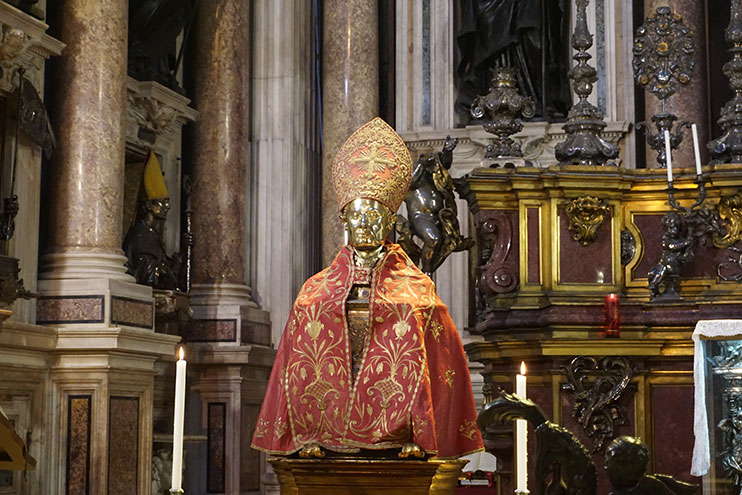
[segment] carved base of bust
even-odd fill
[[[457,460],[448,461],[438,460],[397,460],[358,458],[337,459],[313,459],[279,458],[269,459],[277,475],[281,488],[281,495],[323,495],[330,493],[337,495],[367,493],[383,493],[391,495],[453,495],[459,475],[467,461]]]

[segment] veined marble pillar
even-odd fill
[[[204,328],[197,340],[216,340],[225,339],[222,329],[217,328],[218,319],[236,321],[236,326],[226,339],[236,342],[255,340],[241,333],[240,312],[247,307],[255,307],[247,281],[248,170],[250,165],[249,145],[250,106],[249,65],[251,44],[250,25],[250,3],[239,0],[215,0],[199,4],[193,28],[190,75],[193,103],[199,114],[194,133],[193,200],[194,263],[193,268],[193,305],[196,319],[210,319],[213,328]]]
[[[133,278],[125,273],[125,258],[121,248],[124,182],[128,0],[65,0],[48,4],[57,22],[59,37],[67,46],[52,72],[53,104],[51,117],[59,140],[50,169],[50,195],[48,207],[48,253],[42,257],[36,323],[56,327],[55,350],[49,357],[48,424],[53,426],[47,440],[49,454],[44,475],[49,481],[49,493],[150,493],[152,442],[152,393],[155,362],[165,356],[173,358],[178,337],[153,333],[154,309],[151,288],[135,284]]]
[[[323,127],[322,184],[322,266],[327,266],[333,260],[342,244],[344,237],[343,229],[338,217],[336,198],[332,184],[331,167],[333,158],[346,139],[359,127],[376,116],[379,110],[378,91],[379,76],[378,65],[378,0],[324,0],[323,41],[323,94],[322,123]]]
[[[692,79],[688,86],[680,88],[667,102],[665,109],[678,117],[676,124],[686,120],[697,124],[699,137],[701,160],[704,165],[708,162],[708,154],[705,144],[710,140],[709,133],[708,92],[706,58],[706,10],[705,3],[694,0],[652,0],[645,3],[645,18],[661,6],[668,5],[681,16],[684,24],[693,30],[695,45],[695,69],[692,74]],[[679,149],[673,151],[673,167],[695,168],[695,160],[691,130],[684,130],[684,137]],[[645,120],[651,123],[650,118],[661,111],[661,104],[657,98],[645,92]],[[655,151],[647,147],[646,156],[647,168],[658,168]],[[641,139],[646,139],[642,133]]]
[[[50,180],[53,206],[50,210],[48,254],[42,258],[42,278],[52,279],[107,278],[130,281],[134,279],[125,274],[125,259],[121,247],[123,204],[127,46],[127,0],[103,0],[92,4],[86,0],[65,0],[60,10],[61,37],[67,45],[55,72],[54,120],[59,142],[51,168],[54,177]]]
[[[190,95],[199,114],[193,133],[193,223],[194,245],[192,304],[194,320],[184,334],[198,375],[193,383],[201,402],[201,423],[210,438],[205,452],[186,453],[186,472],[207,472],[206,478],[201,480],[190,478],[191,489],[203,493],[223,493],[233,495],[259,489],[256,480],[250,480],[248,474],[260,472],[259,457],[256,462],[249,446],[255,419],[241,397],[243,378],[254,367],[266,382],[275,351],[267,347],[271,342],[269,313],[257,308],[248,285],[248,230],[250,151],[250,54],[254,43],[250,20],[253,2],[241,0],[211,0],[199,3],[190,38],[188,74]]]

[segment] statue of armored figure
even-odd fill
[[[147,285],[157,289],[186,291],[185,264],[181,255],[177,252],[171,256],[167,255],[161,233],[164,222],[170,209],[169,194],[158,162],[154,152],[150,152],[147,158],[143,176],[140,198],[138,202],[136,219],[125,236],[123,247],[127,260],[127,272],[134,276],[138,284]],[[183,243],[186,247],[193,242],[189,234]]]
[[[453,152],[457,144],[457,139],[453,140],[448,136],[441,151],[430,156],[421,155],[414,167],[410,187],[404,200],[408,213],[409,220],[398,215],[397,228],[400,244],[405,250],[410,258],[418,264],[423,272],[430,277],[451,253],[470,249],[475,241],[471,238],[465,238],[461,236],[456,202],[453,189],[453,181],[449,171],[452,164]],[[419,239],[423,245],[420,249],[413,238]]]

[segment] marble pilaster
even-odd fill
[[[710,140],[709,131],[708,93],[706,57],[706,3],[693,0],[652,0],[645,3],[645,18],[661,6],[668,5],[682,18],[684,24],[693,30],[695,45],[695,67],[690,84],[680,88],[667,102],[665,109],[679,118],[677,122],[688,121],[697,124],[702,165],[708,163],[708,152],[704,144]],[[673,167],[694,167],[695,160],[691,130],[685,130],[683,140],[678,149],[673,151]],[[661,111],[661,104],[657,98],[645,92],[645,120],[649,123],[651,117]],[[655,168],[659,166],[656,159],[656,152],[647,147],[646,154],[647,168]]]
[[[312,17],[309,3],[290,0],[256,0],[254,4],[254,40],[252,72],[252,139],[255,179],[252,189],[256,195],[251,255],[255,273],[255,300],[266,310],[270,311],[273,324],[271,342],[278,343],[294,299],[304,281],[311,275],[306,253],[311,236],[318,232],[309,232],[310,219],[306,209],[308,199],[310,174],[317,168],[320,156],[315,137],[319,130],[311,124],[312,79],[314,75],[312,45]],[[294,29],[284,29],[289,24]]]
[[[345,140],[359,127],[377,115],[379,110],[378,91],[378,0],[326,0],[324,4],[323,35],[323,92],[322,125],[323,131],[322,182],[322,264],[326,267],[334,258],[342,244],[344,236],[337,209],[331,174],[331,164],[336,153]]]

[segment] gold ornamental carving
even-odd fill
[[[572,238],[583,246],[587,246],[596,240],[599,230],[610,213],[610,209],[600,198],[585,195],[574,199],[566,206],[566,211],[569,224],[568,229],[572,234]]]
[[[713,235],[713,243],[716,248],[727,248],[742,239],[742,189],[731,195],[722,197],[717,205],[716,210],[719,218],[726,231],[723,236],[715,232]]]

